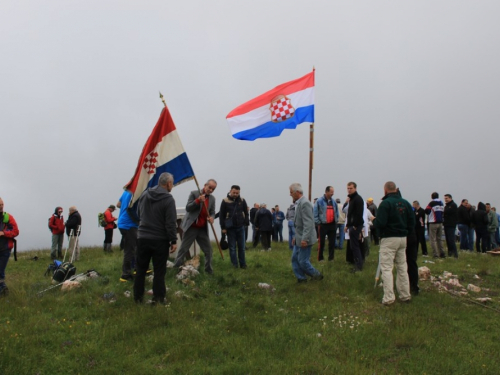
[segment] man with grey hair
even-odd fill
[[[158,185],[154,187],[146,189],[141,195],[138,201],[137,212],[140,221],[137,234],[138,242],[136,266],[137,271],[134,286],[134,300],[139,303],[143,303],[145,276],[152,258],[154,271],[153,288],[153,296],[152,303],[165,303],[166,289],[165,284],[166,264],[168,257],[168,248],[173,254],[177,247],[176,243],[177,237],[176,223],[177,217],[175,201],[173,197],[170,193],[173,187],[174,181],[173,175],[165,172],[160,175]]]
[[[374,227],[378,232],[380,239],[380,254],[379,259],[382,276],[384,295],[382,301],[383,305],[392,305],[395,301],[392,271],[395,263],[397,271],[396,287],[401,301],[406,302],[411,300],[409,281],[407,270],[406,254],[407,236],[409,232],[412,232],[415,224],[415,219],[412,207],[407,201],[402,198],[393,181],[387,181],[384,186],[384,196],[380,205],[377,211],[377,216],[373,222]]]
[[[294,183],[289,186],[290,195],[295,203],[295,214],[294,223],[296,232],[295,237],[292,241],[294,246],[292,256],[292,269],[299,283],[308,281],[306,276],[310,276],[312,280],[319,280],[323,279],[323,275],[319,271],[314,268],[310,262],[311,248],[317,241],[317,239],[314,222],[313,206],[303,195],[303,189],[299,183]]]
[[[217,182],[213,179],[209,179],[205,184],[201,191],[197,190],[191,191],[186,206],[186,214],[181,223],[180,228],[183,232],[182,242],[174,263],[174,267],[181,267],[192,243],[196,240],[205,256],[205,272],[208,274],[213,274],[212,259],[212,246],[209,238],[208,223],[213,224],[215,216],[215,199],[213,193],[217,186]]]

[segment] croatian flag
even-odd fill
[[[183,148],[181,141],[170,113],[167,107],[165,106],[156,125],[153,130],[146,143],[141,154],[134,176],[131,180],[124,188],[133,194],[130,204],[131,207],[138,199],[143,191],[158,184],[159,176],[164,172],[171,173],[174,177],[174,186],[193,178],[194,173],[186,153]]]
[[[280,135],[284,129],[294,129],[299,125],[305,122],[310,123],[314,123],[314,88],[315,80],[314,71],[301,78],[282,84],[267,92],[239,106],[230,112],[226,117],[233,137],[240,140],[248,140],[252,141],[258,138],[265,138],[276,137]]]

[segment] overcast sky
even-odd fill
[[[97,214],[118,201],[123,187],[133,175],[140,152],[163,108],[157,93],[162,90],[200,185],[211,177],[219,182],[216,192],[217,206],[233,184],[239,184],[248,203],[261,202],[286,208],[292,202],[287,188],[293,181],[308,186],[309,128],[305,123],[295,130],[285,130],[281,137],[248,142],[232,139],[225,117],[233,108],[284,82],[301,77],[316,68],[315,158],[312,196],[320,196],[327,185],[335,186],[335,196],[345,200],[347,181],[355,181],[363,198],[373,197],[378,205],[386,180],[394,180],[407,200],[419,200],[425,207],[432,192],[451,193],[458,204],[463,197],[475,204],[480,200],[500,206],[497,163],[500,107],[500,1],[331,1],[127,1],[4,1],[0,2],[0,120],[2,155],[0,170],[0,195],[5,203],[5,210],[16,218],[21,233],[17,240],[21,250],[51,247],[51,237],[46,223],[56,206],[63,206],[66,219],[70,205],[76,205],[83,217],[82,245],[101,245],[105,234],[97,224]],[[184,206],[195,182],[190,181],[172,190],[178,206]],[[114,244],[119,243],[120,235],[115,231]]]

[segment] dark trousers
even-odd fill
[[[169,250],[169,242],[165,240],[157,240],[143,239],[139,238],[138,242],[136,268],[137,272],[134,282],[134,300],[138,302],[142,302],[144,293],[145,277],[151,260],[152,258],[154,271],[153,288],[153,300],[155,301],[162,302],[166,295],[165,279],[166,269],[166,262],[168,258]]]
[[[324,252],[326,237],[328,237],[328,249],[329,253],[328,260],[333,260],[334,258],[335,241],[336,231],[336,223],[332,223],[328,224],[324,224],[318,225],[318,260],[320,261],[324,259],[323,252]]]
[[[448,251],[448,256],[453,256],[458,259],[458,254],[456,245],[455,236],[455,231],[456,227],[446,227],[445,225],[444,229],[445,235]]]
[[[417,258],[418,254],[418,246],[417,237],[415,233],[413,233],[407,236],[406,258],[408,277],[409,277],[410,291],[416,293],[419,291],[418,282],[419,279],[418,272]]]
[[[260,231],[259,230],[262,247],[266,250],[270,248],[271,248],[271,231]]]
[[[377,233],[374,227],[372,225],[370,229],[370,234],[371,240],[373,240],[375,245],[378,246],[379,244],[379,238]]]
[[[111,244],[113,239],[113,228],[109,229],[105,229],[105,236],[104,243]]]
[[[254,234],[253,240],[253,244],[252,244],[254,248],[261,242],[261,233],[260,231],[255,229]]]
[[[357,227],[359,228],[354,229],[354,227],[349,227],[350,248],[351,248],[354,263],[357,270],[362,270],[364,262],[361,250],[362,243],[361,245],[360,235],[362,232],[362,227]]]
[[[427,246],[425,236],[425,227],[418,227],[417,229],[416,227],[416,231],[417,251],[418,254],[418,245],[420,244],[422,251],[422,255],[428,255],[427,248]]]
[[[489,249],[490,245],[490,239],[489,234],[486,227],[482,228],[483,227],[477,227],[475,228],[476,238],[476,251],[485,253]]]
[[[273,238],[275,242],[277,242],[279,237],[279,242],[283,242],[283,224],[281,223],[279,224],[275,224],[273,230],[274,228],[274,234]]]
[[[135,262],[136,255],[137,249],[137,228],[131,228],[129,229],[120,229],[122,236],[124,249],[122,269],[122,276],[129,277],[132,275],[132,269]]]

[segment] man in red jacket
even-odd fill
[[[116,208],[114,205],[110,205],[106,211],[104,213],[105,220],[107,224],[104,228],[105,233],[104,248],[104,252],[108,252],[111,253],[113,252],[111,246],[112,246],[113,232],[113,231],[116,227],[115,221],[118,219],[112,215],[112,212],[114,212]]]
[[[16,222],[13,216],[5,212],[4,211],[4,202],[0,197],[0,295],[4,295],[8,294],[8,289],[5,283],[5,271],[11,252],[11,251],[14,246],[14,238],[19,235],[19,230]]]
[[[49,227],[52,233],[52,239],[51,258],[52,260],[56,259],[56,248],[57,250],[57,257],[62,258],[62,248],[63,244],[65,227],[63,218],[62,214],[63,210],[62,207],[56,207],[54,213],[49,221]]]

